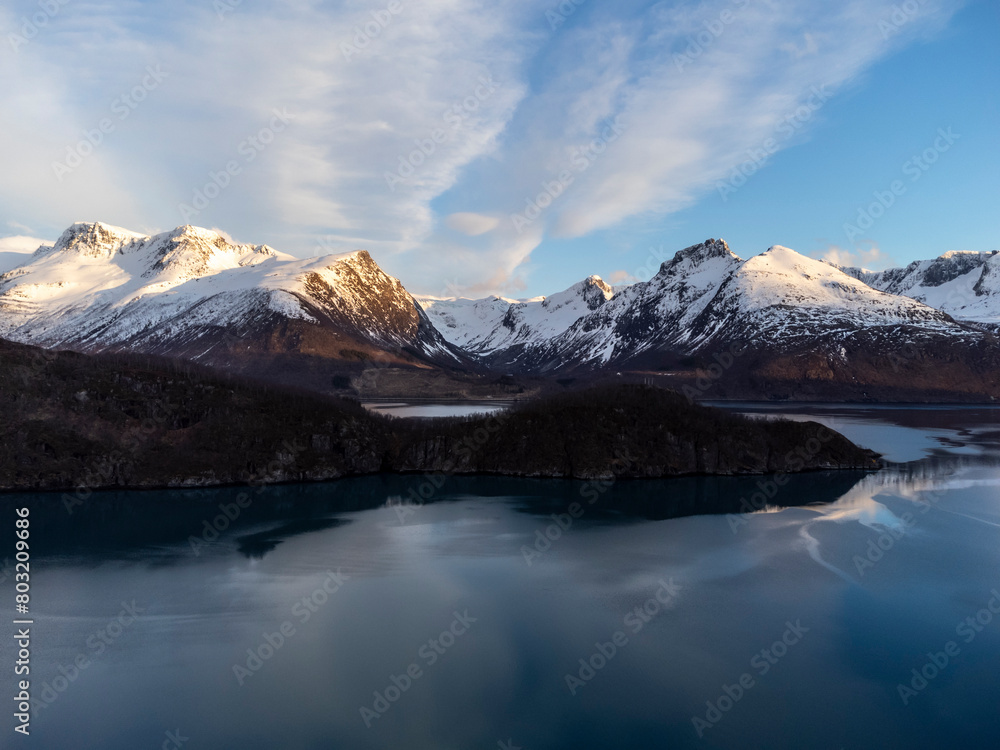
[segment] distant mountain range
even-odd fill
[[[895,294],[901,294],[948,313],[958,319],[984,322],[996,326],[1000,325],[1000,252],[949,252],[933,260],[916,261],[905,267],[876,272],[870,272],[856,268],[843,268],[844,271],[876,289]]]
[[[946,397],[946,393],[997,395],[1000,352],[995,334],[1000,318],[1000,255],[985,253],[954,253],[895,272],[877,274],[838,268],[777,245],[744,262],[721,240],[710,240],[680,251],[648,281],[633,284],[615,293],[596,276],[550,298],[520,302],[493,297],[482,300],[420,300],[443,336],[495,370],[569,374],[591,369],[661,374],[664,378],[720,397],[925,399]],[[963,315],[963,320],[918,300],[921,295]]]
[[[684,390],[697,397],[907,400],[987,400],[1000,396],[1000,254],[956,253],[878,273],[830,265],[779,246],[743,261],[720,239],[682,249],[649,280],[614,289],[594,275],[553,296],[531,300],[414,298],[363,251],[302,261],[265,246],[236,245],[216,232],[188,226],[150,237],[99,223],[72,225],[53,246],[43,246],[18,267],[0,276],[0,337],[24,343],[89,352],[132,351],[185,359],[321,391],[360,388],[370,370],[411,373],[415,392],[422,377],[473,383],[533,379],[566,383],[610,377],[639,378]]]

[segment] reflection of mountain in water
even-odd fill
[[[984,418],[963,426],[955,434],[971,435],[986,455],[964,455],[944,452],[915,462],[891,465],[879,472],[833,471],[786,475],[780,488],[767,476],[733,477],[712,476],[659,479],[581,481],[484,476],[450,476],[427,499],[420,500],[421,492],[433,484],[425,475],[373,475],[315,484],[135,492],[99,492],[68,511],[59,493],[7,495],[8,505],[31,504],[34,555],[55,558],[110,558],[142,556],[167,562],[196,554],[241,554],[261,558],[290,536],[331,528],[344,522],[339,514],[400,504],[481,498],[515,502],[517,511],[545,517],[566,511],[573,502],[582,505],[582,523],[606,523],[660,520],[702,514],[735,514],[763,506],[764,510],[808,505],[819,517],[802,528],[807,545],[812,544],[808,527],[817,522],[856,522],[883,530],[900,524],[899,518],[876,498],[883,494],[926,503],[929,493],[942,489],[955,477],[977,467],[1000,465],[1000,457],[990,437],[996,432],[993,409]],[[392,519],[406,524],[407,514],[401,513]]]
[[[331,528],[344,522],[337,514],[413,502],[421,485],[429,481],[423,476],[378,475],[339,480],[333,483],[197,490],[94,493],[84,505],[67,512],[58,494],[30,495],[36,555],[66,557],[130,557],[142,549],[146,558],[154,548],[164,561],[185,556],[237,552],[260,558],[290,536]],[[469,497],[516,500],[519,511],[541,515],[564,512],[575,501],[587,508],[586,521],[658,520],[700,514],[745,512],[747,501],[771,480],[767,477],[695,477],[655,480],[582,481],[475,476],[447,477],[442,487],[424,502],[459,500]],[[859,471],[833,471],[791,475],[770,502],[787,506],[832,502],[855,486],[866,474]],[[26,495],[10,496],[19,503]],[[405,523],[406,514],[399,514],[400,523]]]

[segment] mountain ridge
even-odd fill
[[[216,231],[187,226],[150,236],[96,222],[72,224],[54,245],[40,247],[25,264],[0,275],[0,337],[29,344],[87,352],[130,351],[175,357],[277,377],[290,369],[289,382],[329,388],[324,362],[378,362],[413,367],[462,365],[466,356],[442,339],[421,309],[398,280],[384,273],[365,250],[301,260],[264,245],[235,244]]]
[[[779,245],[744,260],[722,239],[710,239],[677,251],[650,279],[616,289],[592,275],[555,294],[526,300],[414,297],[363,250],[302,260],[265,245],[237,244],[219,232],[186,225],[151,236],[98,222],[73,224],[53,245],[40,247],[23,265],[0,275],[0,337],[24,343],[91,353],[127,351],[179,358],[324,392],[343,389],[379,393],[378,373],[393,369],[414,372],[413,384],[434,374],[487,385],[491,378],[593,379],[614,372],[640,373],[676,388],[705,378],[722,352],[745,354],[698,392],[708,398],[884,398],[893,391],[990,399],[1000,395],[1000,352],[994,331],[896,291],[961,283],[977,298],[1000,299],[1000,283],[993,276],[996,254],[952,254],[881,275],[832,265]]]
[[[1000,252],[949,251],[934,259],[915,261],[904,267],[875,272],[849,266],[841,269],[872,287],[891,293],[905,295],[952,314],[955,318],[1000,326]]]

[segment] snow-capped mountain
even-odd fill
[[[262,245],[236,244],[214,231],[185,226],[151,237],[100,223],[78,223],[68,228],[54,245],[40,247],[24,264],[0,276],[0,337],[20,342],[90,352],[125,350],[186,358],[209,364],[234,365],[243,357],[301,355],[328,360],[380,359],[404,362],[461,361],[462,356],[442,338],[400,282],[384,273],[365,251],[302,260]]]
[[[597,309],[613,296],[613,291],[599,276],[591,276],[562,292],[546,297],[518,301],[494,296],[480,300],[458,299],[445,300],[429,297],[417,298],[440,332],[447,340],[473,354],[485,354],[496,350],[552,338],[563,332],[583,316]]]
[[[876,289],[842,270],[778,245],[745,261],[734,254],[723,240],[709,240],[677,252],[649,281],[636,283],[587,305],[579,303],[564,309],[566,317],[546,319],[545,300],[516,303],[497,298],[433,303],[440,312],[434,322],[447,327],[450,341],[474,342],[468,349],[493,369],[534,374],[560,372],[576,374],[607,369],[668,373],[681,377],[705,374],[719,352],[742,352],[726,379],[759,382],[828,381],[863,390],[866,383],[888,388],[895,382],[927,389],[948,388],[945,378],[969,383],[968,389],[987,393],[998,385],[983,363],[1000,361],[996,338],[981,328],[956,321],[951,316],[909,297]],[[531,325],[507,326],[506,320],[523,310],[532,310]],[[582,283],[548,300],[581,299]],[[962,351],[975,361],[965,362]]]
[[[478,355],[495,360],[506,359],[509,365],[549,366],[557,361],[573,367],[583,364],[621,364],[645,352],[664,351],[689,355],[720,339],[788,348],[827,332],[846,334],[865,327],[914,325],[961,336],[965,331],[947,315],[907,297],[882,292],[834,267],[778,245],[744,262],[721,240],[712,240],[680,251],[648,281],[636,283],[614,294],[605,285],[602,295],[585,304],[583,292],[596,276],[552,297],[514,304],[498,298],[433,303],[431,318],[447,327],[446,337]],[[454,310],[475,311],[475,315],[455,315]]]
[[[361,376],[350,387],[373,393],[386,392],[381,366],[403,367],[406,387],[420,393],[426,375],[436,373],[445,392],[461,392],[470,383],[488,386],[496,375],[592,377],[628,371],[678,388],[696,381],[699,394],[748,397],[911,397],[1000,396],[1000,344],[992,327],[967,320],[991,321],[998,290],[998,255],[960,253],[880,274],[838,268],[778,245],[743,261],[721,238],[682,249],[649,280],[614,289],[594,275],[553,296],[520,301],[494,297],[479,300],[414,298],[364,251],[302,260],[261,245],[238,244],[213,231],[184,226],[152,237],[99,223],[72,225],[53,246],[43,246],[19,266],[0,275],[0,338],[47,347],[93,352],[132,351],[181,358],[319,390],[348,388],[340,374]]]
[[[786,247],[775,246],[739,264],[719,287],[708,308],[692,323],[692,345],[718,338],[764,342],[783,348],[796,346],[803,340],[808,342],[823,334],[841,337],[862,329],[889,326],[918,326],[924,329],[960,335],[962,331],[947,315],[909,298],[878,291],[828,264],[804,256]]]
[[[841,269],[870,286],[892,294],[905,295],[945,312],[958,319],[994,324],[1000,324],[1000,253],[952,251],[932,260],[916,261],[903,268],[896,268],[879,272],[871,272],[856,268]]]

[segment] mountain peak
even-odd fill
[[[832,273],[843,274],[842,269],[819,259],[811,258],[791,248],[779,245],[773,245],[763,252],[748,259],[744,265],[749,270],[766,271],[773,272],[825,276]]]
[[[85,256],[110,258],[117,252],[133,243],[147,240],[148,236],[119,227],[106,224],[102,222],[76,222],[65,230],[53,246],[49,247],[43,246],[35,253],[44,254],[51,252],[78,252]]]
[[[225,237],[221,232],[187,224],[177,227],[165,233],[167,237],[176,238],[186,238],[204,240],[211,242],[216,242],[220,240],[228,244],[236,244]]]
[[[597,290],[605,296],[609,298],[613,295],[613,289],[599,275],[592,275],[572,287],[577,288],[586,293],[590,290]]]
[[[568,304],[572,304],[581,297],[588,310],[593,310],[600,306],[614,295],[613,289],[597,275],[592,275],[561,292],[544,298],[541,303],[543,308],[558,309]]]
[[[740,258],[731,251],[725,240],[711,238],[701,243],[687,247],[677,252],[672,259],[661,264],[658,274],[673,275],[682,269],[688,270],[714,259],[731,259],[739,262]]]
[[[368,251],[363,249],[360,249],[334,256],[339,260],[344,261],[354,261],[360,264],[375,264],[374,260]]]
[[[957,319],[976,321],[993,325],[1000,323],[1000,256],[997,252],[949,251],[934,259],[913,262],[902,268],[894,268],[872,273],[854,267],[843,270],[872,287],[893,295],[904,295],[950,314]]]
[[[599,275],[591,275],[581,283],[581,288],[582,294],[590,309],[595,309],[614,296],[614,290]]]
[[[235,243],[218,231],[185,225],[152,237],[149,242],[151,265],[142,276],[149,277],[170,272],[182,277],[193,278],[231,268],[253,265],[278,255],[273,249],[265,245],[257,246]]]
[[[738,275],[745,279],[754,279],[753,286],[762,289],[766,288],[775,293],[780,288],[793,296],[801,294],[808,299],[822,287],[837,288],[843,290],[850,289],[860,291],[868,288],[866,284],[842,269],[825,261],[809,257],[785,246],[773,245],[763,252],[750,258],[742,264]]]

